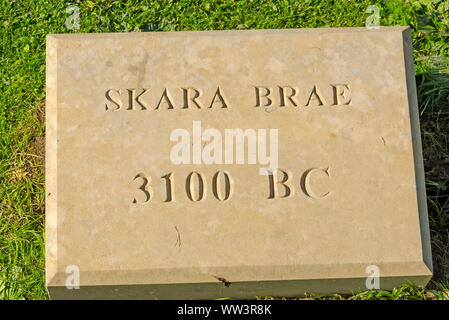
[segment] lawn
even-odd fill
[[[449,51],[449,0],[401,0],[369,1],[361,0],[343,1],[319,0],[283,1],[200,1],[196,0],[124,1],[50,1],[3,0],[0,5],[0,64],[1,68],[0,93],[0,299],[48,299],[45,287],[44,213],[45,193],[44,189],[45,79],[45,36],[50,33],[139,32],[191,30],[306,28],[364,26],[374,11],[366,12],[368,6],[377,5],[381,26],[410,25],[412,30],[416,76],[421,122],[434,269],[435,276],[426,288],[407,285],[392,292],[374,291],[356,293],[352,296],[312,297],[318,299],[449,299]],[[74,18],[78,10],[66,9],[71,4],[79,8],[79,24]]]

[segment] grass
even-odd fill
[[[45,36],[49,33],[86,32],[131,32],[184,30],[295,28],[364,26],[369,15],[365,11],[369,5],[376,4],[379,9],[381,25],[410,25],[412,29],[416,75],[421,121],[435,275],[430,284],[425,289],[406,285],[391,292],[379,291],[358,292],[351,296],[311,296],[307,298],[321,299],[449,299],[449,88],[449,1],[445,0],[332,1],[327,0],[279,1],[197,1],[191,0],[169,1],[69,1],[13,1],[3,0],[0,5],[0,64],[1,68],[0,93],[0,299],[47,299],[44,282],[44,151],[43,138],[45,130],[43,108],[45,96]],[[66,20],[73,12],[66,13],[66,8],[72,4],[79,6],[79,30],[66,28]]]

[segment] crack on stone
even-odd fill
[[[222,282],[225,287],[229,287],[231,284],[231,282],[222,277],[217,277],[219,276],[211,275],[219,281]]]
[[[181,247],[181,240],[180,233],[177,227],[178,226],[174,226],[175,229],[177,233],[177,239],[175,245],[176,246]]]

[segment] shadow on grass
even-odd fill
[[[433,281],[429,284],[429,288],[435,289],[439,286],[434,282],[448,283],[449,279],[449,160],[449,70],[444,72],[435,70],[417,75],[416,78],[418,94],[424,162],[428,208],[432,242],[432,252],[434,271]]]

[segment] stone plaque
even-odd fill
[[[47,36],[46,167],[46,282],[51,298],[150,298],[159,299],[276,296],[300,296],[306,293],[347,293],[374,288],[389,289],[409,281],[422,286],[430,280],[432,269],[423,166],[410,31],[408,27],[384,27],[379,29],[355,28],[100,34],[62,34]]]

